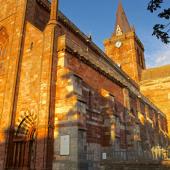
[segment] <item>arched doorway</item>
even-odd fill
[[[10,157],[7,168],[14,170],[30,170],[34,169],[35,154],[36,146],[36,124],[35,117],[34,117],[30,114],[31,115],[26,115],[20,122],[14,133],[12,144],[12,152],[11,152],[7,154],[12,154]]]

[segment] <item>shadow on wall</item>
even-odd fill
[[[25,111],[26,112],[19,113],[19,117],[16,121],[16,114],[18,104],[19,96],[19,89],[21,80],[21,76],[17,76],[17,86],[16,86],[13,112],[11,124],[8,130],[8,141],[6,142],[7,152],[7,160],[4,166],[5,166],[7,170],[20,169],[25,169],[23,168],[30,169],[52,169],[53,156],[54,150],[54,124],[55,102],[56,88],[55,84],[56,80],[56,74],[57,56],[53,60],[52,70],[51,85],[50,89],[51,93],[50,100],[50,104],[49,109],[50,107],[49,115],[42,116],[45,117],[49,120],[43,119],[41,115],[36,112],[32,112],[31,103],[29,103],[29,110]],[[19,63],[18,71],[18,75],[21,75],[22,62],[22,56]],[[25,105],[24,96],[22,99]],[[23,57],[23,47],[22,49],[22,55]],[[41,125],[40,125],[39,120],[41,120]],[[28,85],[33,86],[31,83]],[[31,76],[30,74],[26,76]],[[32,77],[29,78],[32,79]]]
[[[48,141],[48,138],[36,139],[36,133],[35,128],[32,132],[31,136],[24,137],[24,136],[21,137],[14,135],[13,141],[10,141],[8,145],[8,151],[6,164],[4,161],[3,163],[5,168],[3,169],[6,170],[24,170],[43,169],[44,163],[44,161],[45,163],[47,158],[46,157],[45,150],[44,141]],[[42,152],[39,150],[39,146],[41,146],[44,152],[44,154],[39,155],[38,151]],[[52,170],[52,167],[48,165],[47,164],[45,168],[51,170]],[[52,159],[50,159],[51,163],[52,165]],[[50,154],[53,155],[53,152]]]
[[[137,103],[134,103],[138,100],[134,96],[132,97],[135,102],[130,102],[130,110],[128,109],[121,103],[118,100],[114,95],[103,89],[97,90],[89,86],[82,78],[77,75],[73,73],[69,73],[62,76],[62,80],[72,79],[67,86],[73,86],[73,89],[68,88],[66,98],[69,99],[76,98],[76,101],[72,107],[67,113],[66,117],[62,118],[69,120],[70,124],[76,122],[80,129],[86,129],[86,133],[85,142],[87,143],[81,145],[81,154],[87,155],[83,158],[88,159],[90,153],[94,154],[96,152],[95,149],[88,148],[88,144],[92,143],[93,144],[95,143],[100,145],[104,152],[106,152],[108,160],[122,161],[141,160],[163,160],[167,158],[167,139],[163,135],[159,133],[159,127],[155,126],[159,123],[151,123],[148,119],[146,113],[140,113],[137,108]],[[102,153],[100,153],[98,162],[101,158]],[[96,157],[93,154],[90,159]],[[61,121],[64,119],[60,118],[59,121]]]
[[[84,161],[95,161],[95,154],[91,157],[87,154],[91,151],[92,155],[98,152],[99,156],[97,161],[101,161],[102,152],[106,152],[106,162],[118,161],[151,160],[157,159],[160,160],[165,158],[164,151],[158,150],[160,153],[155,156],[152,149],[158,145],[164,147],[164,142],[160,140],[158,130],[153,128],[147,120],[143,119],[139,119],[139,114],[136,105],[131,105],[131,110],[129,110],[123,106],[114,95],[103,89],[97,90],[88,85],[82,78],[73,73],[66,74],[61,77],[62,81],[57,82],[58,86],[56,87],[56,68],[54,63],[53,67],[55,75],[52,76],[52,79],[50,112],[48,124],[48,135],[45,137],[38,134],[37,130],[38,124],[37,117],[42,115],[36,115],[28,111],[22,116],[20,121],[15,128],[11,128],[9,137],[6,169],[17,169],[21,168],[34,169],[42,165],[45,168],[52,169],[52,163],[55,156],[63,157],[60,155],[54,155],[54,140],[60,137],[60,131],[58,130],[58,135],[54,137],[54,129],[56,130],[63,126],[59,123],[67,122],[67,126],[71,128],[75,126],[84,131],[86,135],[82,135],[83,141],[78,134],[79,145],[77,146],[79,150],[77,154],[84,155]],[[57,97],[57,93],[61,93],[58,95],[64,95],[63,99],[65,103],[71,104],[67,112],[55,113],[55,101]],[[88,148],[89,144],[94,144],[96,143],[101,146],[101,152],[99,152],[93,148]],[[56,91],[59,85],[65,91]],[[81,156],[77,158],[81,161]],[[146,118],[145,114],[142,118]],[[66,108],[68,105],[64,105]]]
[[[133,170],[131,169],[140,170],[169,170],[170,168],[170,161],[147,161],[131,162],[116,162],[104,161],[101,163],[101,167],[105,170]]]

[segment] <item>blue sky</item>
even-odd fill
[[[111,36],[114,29],[115,20],[115,16],[118,4],[118,0],[60,0],[59,9],[75,24],[86,34],[91,34],[94,42],[102,49],[104,50],[103,44],[103,40]],[[145,53],[146,63],[148,67],[161,66],[161,65],[170,64],[170,45],[165,45],[159,40],[152,36],[152,28],[154,24],[164,21],[157,18],[156,14],[151,14],[146,10],[147,6],[148,0],[122,0],[123,6],[129,21],[131,25],[134,25],[137,34],[140,39],[145,47]],[[170,7],[170,0],[165,0],[164,6]]]

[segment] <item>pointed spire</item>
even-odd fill
[[[131,27],[129,23],[123,8],[122,2],[120,0],[119,3],[116,15],[116,22],[115,26],[114,35],[123,35],[121,34],[126,33],[132,31]]]
[[[58,11],[58,1],[60,0],[51,0],[51,8],[50,19],[49,23],[52,24],[52,23],[55,24],[57,23]]]

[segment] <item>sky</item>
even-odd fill
[[[92,35],[92,40],[104,51],[103,42],[104,40],[110,37],[114,29],[115,19],[117,9],[118,5],[118,0],[60,0],[59,8],[79,29],[87,35]],[[154,67],[163,65],[170,64],[170,45],[165,45],[159,40],[152,36],[153,25],[159,23],[164,23],[164,20],[158,18],[157,13],[151,14],[147,9],[147,4],[150,0],[121,0],[126,14],[131,25],[135,27],[137,35],[144,45],[145,49],[145,55],[146,63],[147,67]],[[162,7],[166,7],[166,8],[170,7],[170,0],[166,0]]]

